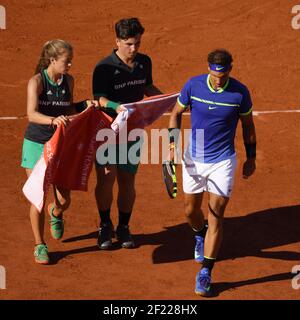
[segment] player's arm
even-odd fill
[[[119,113],[126,110],[126,109],[122,104],[112,101],[108,99],[104,96],[94,96],[94,99],[98,101],[100,106],[101,107],[113,110],[117,113]]]
[[[187,108],[187,106],[183,105],[180,101],[179,99],[178,99],[172,111],[170,116],[168,129],[169,133],[169,142],[170,142],[169,146],[170,154],[169,152],[170,161],[174,161],[175,153],[176,146],[178,142],[179,134],[181,126],[182,114]]]
[[[247,159],[244,164],[243,169],[243,174],[244,178],[251,176],[254,172],[256,168],[256,135],[255,126],[254,124],[252,112],[248,114],[244,115],[240,115],[240,117],[242,125],[243,137],[246,154]]]
[[[58,126],[56,125],[62,124],[67,125],[68,119],[64,116],[54,117],[48,116],[43,114],[38,111],[38,104],[39,96],[43,89],[43,85],[42,80],[40,74],[34,76],[29,80],[27,90],[27,114],[29,122],[40,124],[49,125],[53,125]]]

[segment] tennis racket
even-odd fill
[[[174,198],[176,197],[177,193],[177,185],[176,170],[175,165],[173,161],[164,161],[162,167],[163,173],[163,177],[164,181],[169,197],[173,199]]]

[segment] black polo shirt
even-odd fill
[[[133,68],[131,68],[124,63],[116,54],[116,50],[114,50],[111,55],[99,62],[96,66],[93,73],[93,94],[95,98],[102,96],[106,97],[109,100],[120,103],[126,103],[135,102],[143,99],[145,88],[153,83],[152,76],[152,65],[150,57],[146,55],[138,53],[135,58]]]

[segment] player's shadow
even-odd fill
[[[79,241],[91,239],[97,239],[98,235],[98,231],[94,231],[92,232],[87,234],[76,236],[62,240],[63,243],[66,243]]]
[[[73,250],[59,251],[49,252],[50,257],[51,265],[54,265],[58,263],[61,259],[68,258],[68,256],[73,256],[71,255],[77,254],[95,251],[99,251],[99,248],[96,245],[87,247],[72,249]]]
[[[256,212],[243,216],[229,218],[225,218],[224,223],[224,237],[218,260],[223,260],[240,258],[250,256],[265,258],[286,260],[293,261],[300,261],[300,206],[283,207],[268,209]],[[165,228],[165,230],[158,233],[145,235],[136,235],[135,238],[138,245],[158,245],[153,252],[152,256],[154,264],[163,263],[167,263],[191,259],[193,259],[194,241],[190,227],[186,224],[180,224],[178,225]],[[290,272],[275,274],[259,278],[247,279],[235,282],[221,282],[213,284],[214,290],[214,296],[218,296],[222,291],[233,290],[238,287],[254,284],[292,279],[294,275]],[[298,243],[299,250],[295,251],[280,249],[276,249],[276,247],[283,246]]]
[[[68,256],[71,256],[75,254],[78,254],[90,252],[100,252],[100,250],[97,245],[93,245],[93,246],[78,248],[70,250],[50,252],[50,258],[51,264],[57,264],[61,259],[68,258]],[[95,239],[95,243],[96,243],[98,235],[98,231],[95,231],[90,233],[82,235],[76,236],[62,240],[63,243],[67,243],[80,241],[90,239]],[[118,242],[114,241],[111,248],[108,250],[112,251],[117,250],[121,248],[120,244]]]
[[[224,220],[224,237],[218,260],[223,260],[239,258],[249,256],[296,261],[300,261],[300,243],[299,245],[299,251],[281,250],[275,250],[276,247],[300,242],[300,206],[281,207],[263,210],[243,216],[226,218]],[[167,227],[161,232],[150,234],[139,234],[134,237],[138,246],[149,245],[159,245],[153,252],[153,263],[167,263],[184,260],[193,259],[194,239],[192,235],[190,227],[185,223],[178,225]]]
[[[284,273],[274,274],[266,276],[260,278],[256,278],[244,280],[233,282],[221,282],[213,283],[213,297],[214,297],[218,296],[221,292],[231,290],[233,290],[239,287],[255,284],[270,282],[279,281],[290,279],[291,279],[296,275],[290,272],[286,272]]]
[[[272,208],[248,214],[244,216],[224,218],[224,237],[218,260],[225,260],[251,256],[274,259],[278,259],[294,261],[300,261],[300,243],[299,246],[299,251],[281,250],[277,250],[276,247],[300,242],[300,206],[291,206],[287,207]],[[146,234],[133,234],[137,248],[146,245],[157,245],[152,254],[152,259],[154,264],[167,263],[193,259],[194,239],[190,227],[185,223],[167,227],[162,231],[156,233]],[[52,258],[55,264],[61,259],[69,255],[99,250],[96,245],[85,248],[80,248],[63,252],[52,252]],[[96,239],[98,232],[96,231],[88,234],[77,236],[63,240],[64,243],[91,239]],[[223,287],[236,286],[233,284],[225,284],[218,284],[221,291]],[[116,250],[121,247],[115,242],[111,250]],[[279,275],[274,275],[275,278]]]

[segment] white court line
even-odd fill
[[[12,117],[0,117],[0,120],[15,120],[23,118],[24,117],[16,117],[10,116]]]
[[[296,109],[292,110],[282,110],[264,111],[253,111],[253,115],[256,116],[260,115],[261,114],[267,114],[284,113],[300,113],[300,109]],[[14,120],[23,119],[27,116],[19,116],[21,117],[13,116],[6,116],[4,117],[0,117],[0,120]],[[170,113],[164,113],[163,116],[169,116],[172,114]],[[190,115],[190,113],[186,112],[182,114],[185,115]]]
[[[260,115],[261,114],[267,114],[284,113],[300,113],[300,109],[296,109],[292,110],[281,110],[265,111],[253,111],[253,115],[256,116]],[[172,114],[170,113],[165,113],[162,115],[166,116],[170,116]],[[184,115],[189,115],[191,114],[186,112],[184,113],[182,114]]]

